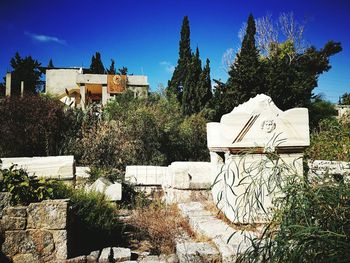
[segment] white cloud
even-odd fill
[[[25,31],[24,34],[28,36],[32,39],[38,42],[52,42],[64,45],[67,45],[67,43],[66,41],[53,36],[42,35],[36,34],[29,32]]]
[[[173,65],[169,62],[165,61],[161,61],[159,64],[163,66],[165,70],[169,73],[173,73],[175,69],[175,66]]]

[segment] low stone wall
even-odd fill
[[[4,232],[4,242],[2,245],[2,252],[8,257],[12,259],[14,263],[35,262],[48,262],[67,259],[67,224],[68,200],[47,200],[40,203],[32,203],[27,206],[8,206],[3,209],[2,217],[0,222]]]
[[[318,180],[316,179],[322,178],[327,174],[341,180],[343,180],[346,182],[350,182],[350,162],[335,161],[323,160],[315,160],[313,161],[309,161],[308,165],[309,167],[309,179],[314,180]]]

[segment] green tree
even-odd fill
[[[210,77],[210,62],[207,58],[206,63],[206,64],[203,70],[200,75],[198,85],[197,91],[198,103],[198,110],[200,111],[204,109],[208,104],[208,103],[212,98],[211,78]]]
[[[188,115],[199,112],[200,97],[198,95],[198,88],[200,76],[202,72],[200,56],[199,55],[199,50],[197,46],[196,53],[192,55],[191,61],[188,65],[187,70],[187,75],[184,84],[183,91],[182,104],[182,108],[183,114]]]
[[[340,103],[338,104],[345,105],[350,105],[350,93],[345,93],[341,96]]]
[[[122,75],[127,75],[128,73],[128,68],[124,66],[123,67],[118,69],[119,74]]]
[[[181,31],[180,35],[179,50],[179,58],[171,79],[168,83],[167,94],[169,96],[175,95],[179,102],[181,103],[182,99],[183,87],[185,83],[186,77],[188,74],[188,68],[187,70],[188,65],[191,61],[192,55],[190,44],[190,31],[189,20],[186,15],[183,19]]]
[[[107,74],[113,75],[116,74],[115,62],[114,59],[111,59],[111,64],[109,68],[108,70],[107,68]]]
[[[94,74],[105,74],[105,69],[101,60],[101,56],[99,52],[96,52],[92,57],[90,68],[91,73]]]
[[[229,78],[226,84],[227,88],[227,92],[233,92],[234,97],[230,104],[232,107],[242,103],[248,100],[258,94],[263,90],[263,74],[261,62],[259,60],[259,52],[255,44],[255,35],[256,31],[255,22],[252,14],[250,14],[248,19],[246,31],[245,35],[242,42],[242,46],[240,51],[237,55],[236,59],[231,68],[229,72]]]
[[[10,64],[12,68],[11,87],[11,95],[19,95],[20,91],[21,81],[24,81],[24,92],[33,94],[37,92],[37,88],[40,83],[40,79],[42,72],[40,69],[41,63],[29,56],[22,58],[17,51],[15,55],[11,60]]]
[[[50,59],[48,64],[47,68],[50,69],[54,68],[54,65],[52,59]]]

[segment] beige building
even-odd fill
[[[141,75],[117,75],[95,74],[84,74],[82,69],[76,69],[46,69],[46,85],[45,90],[47,94],[58,96],[63,103],[74,106],[84,108],[90,103],[95,102],[105,105],[109,99],[128,90],[132,91],[134,93],[134,97],[147,97],[149,86],[147,76]]]

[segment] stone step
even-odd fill
[[[187,218],[192,229],[197,233],[208,238],[213,242],[220,253],[222,262],[227,263],[235,262],[237,258],[237,255],[243,252],[250,246],[250,242],[249,238],[253,238],[257,235],[256,232],[239,230],[235,229],[216,217],[209,211],[205,210],[204,205],[199,202],[193,202],[187,203],[178,204],[179,209],[183,216]]]

